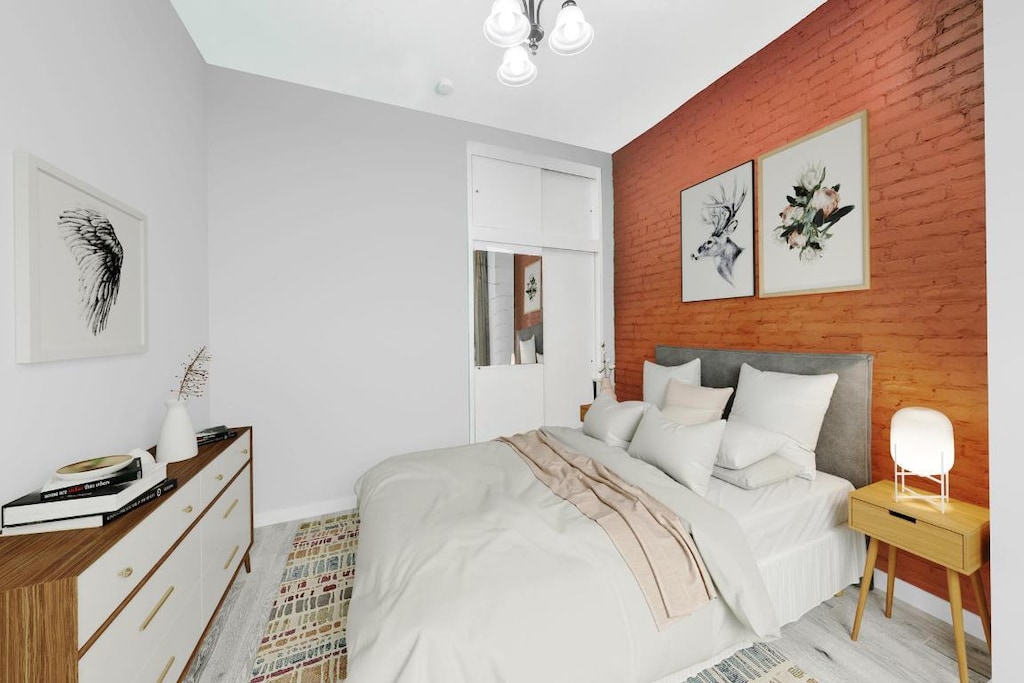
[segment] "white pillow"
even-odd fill
[[[749,466],[739,469],[728,469],[716,465],[713,470],[713,476],[736,486],[749,490],[763,487],[783,481],[799,474],[801,470],[800,466],[790,460],[778,455],[770,455]]]
[[[778,454],[793,459],[805,469],[799,475],[810,480],[815,477],[814,453],[823,420],[838,378],[837,374],[806,375],[761,371],[744,363],[741,367],[738,384],[730,418],[782,433],[792,438],[800,446],[799,450],[788,448]]]
[[[677,379],[670,379],[667,386],[662,414],[669,419],[682,424],[698,424],[721,419],[724,410],[733,391],[732,387],[720,388],[703,387],[687,384]]]
[[[665,403],[665,397],[669,380],[673,378],[690,385],[699,386],[701,377],[700,359],[698,358],[687,363],[676,366],[662,366],[645,360],[643,367],[643,400],[661,409]]]
[[[585,415],[582,428],[584,433],[611,446],[627,448],[647,407],[645,403],[637,401],[618,402],[613,392],[604,391],[593,402]]]
[[[739,421],[731,414],[723,436],[716,463],[720,467],[732,469],[745,468],[773,454],[789,440],[785,435],[754,425]]]
[[[535,337],[531,336],[528,340],[519,340],[520,362],[522,364],[533,364],[537,363],[536,344]]]
[[[657,409],[652,407],[644,415],[628,448],[630,454],[657,467],[674,479],[702,496],[706,495],[715,460],[725,426],[724,420],[695,425],[683,425],[666,419]]]

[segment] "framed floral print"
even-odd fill
[[[869,232],[867,154],[867,111],[862,111],[759,158],[759,297],[765,297],[865,289],[869,288]]]
[[[536,260],[525,267],[523,285],[523,313],[529,313],[541,310],[541,264],[540,260]]]

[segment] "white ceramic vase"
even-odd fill
[[[159,462],[175,462],[188,459],[196,455],[198,451],[195,432],[187,407],[187,401],[175,399],[168,399],[165,403],[167,408],[164,420],[161,427],[155,459]]]

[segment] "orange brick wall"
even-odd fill
[[[687,102],[667,118],[613,155],[615,212],[616,382],[621,399],[640,398],[643,359],[653,359],[655,344],[789,351],[870,352],[875,354],[872,426],[873,478],[892,478],[893,467],[887,451],[891,413],[905,405],[925,405],[940,409],[953,420],[958,450],[952,476],[952,495],[983,505],[988,504],[988,480],[982,4],[980,0],[830,0],[799,24]],[[755,297],[681,304],[679,210],[679,191],[865,108],[868,112],[871,289],[864,291],[759,299]],[[948,595],[942,571],[906,555],[898,564],[899,577],[944,598]]]

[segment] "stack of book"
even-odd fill
[[[236,430],[230,429],[224,425],[220,425],[204,429],[196,433],[197,445],[202,446],[211,443],[235,437],[237,434]]]
[[[27,534],[102,526],[169,492],[176,487],[177,479],[167,477],[166,463],[147,464],[144,468],[140,458],[134,458],[128,465],[114,472],[93,478],[73,481],[57,477],[51,479],[39,489],[0,507],[0,534],[7,535]]]

